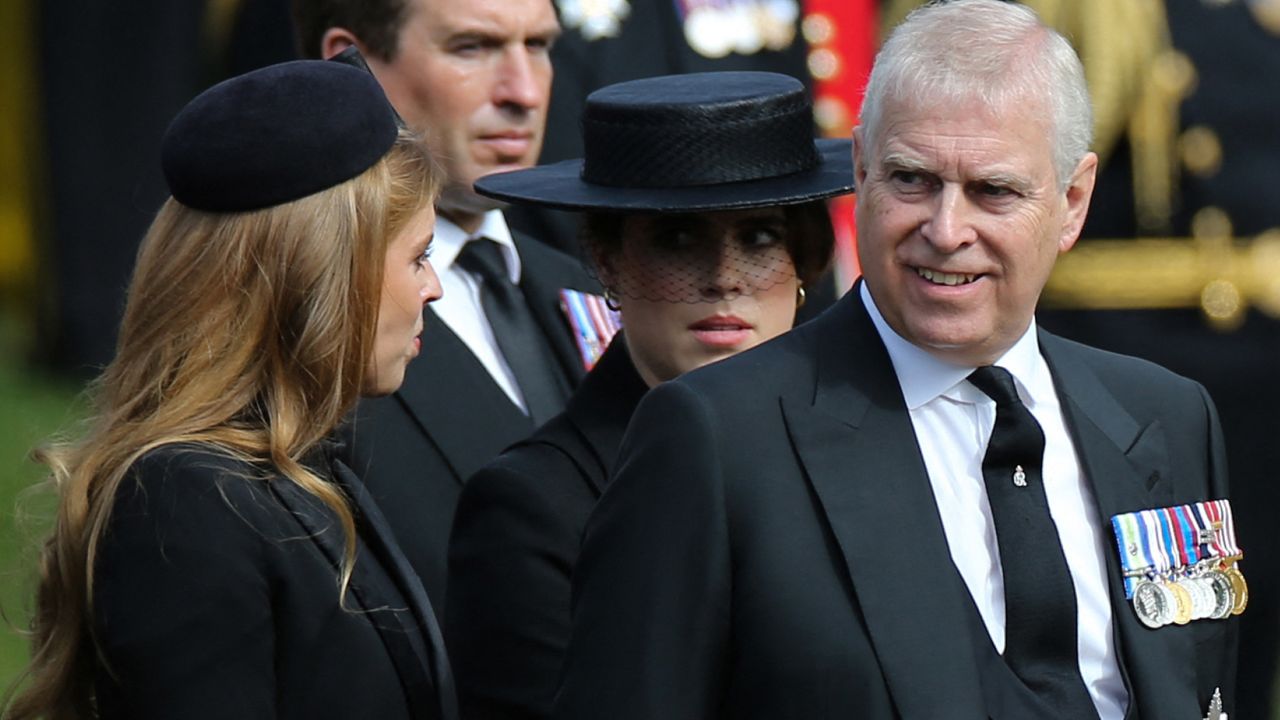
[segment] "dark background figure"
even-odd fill
[[[204,53],[206,3],[200,0],[147,0],[123,5],[103,0],[88,0],[76,3],[38,3],[36,7],[43,135],[47,153],[44,174],[47,178],[46,242],[38,243],[41,265],[52,281],[46,295],[38,299],[41,358],[54,367],[86,379],[112,359],[127,281],[141,236],[167,193],[159,171],[159,141],[169,120],[188,99],[215,79]]]

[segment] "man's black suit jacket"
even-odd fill
[[[555,716],[568,720],[688,719],[1031,718],[991,668],[993,649],[948,550],[937,507],[890,359],[856,291],[819,318],[759,348],[665,384],[648,393],[631,421],[612,482],[589,521],[574,580],[573,629]],[[1140,360],[1094,350],[1041,332],[1041,349],[1052,371],[1070,431],[1103,521],[1118,513],[1225,496],[1226,472],[1216,412],[1201,386]],[[1151,630],[1141,625],[1123,595],[1117,554],[1106,557],[1120,667],[1130,694],[1130,719],[1201,719],[1216,687],[1231,704],[1236,621],[1203,621]]]
[[[350,463],[374,495],[440,615],[445,603],[447,545],[459,494],[466,479],[506,447],[530,435],[536,427],[507,396],[472,352],[427,306],[421,356],[409,364],[403,385],[392,396],[362,401],[349,431]],[[598,293],[598,287],[579,262],[534,240],[516,234],[515,241],[522,265],[521,289],[558,362],[555,370],[563,374],[567,387],[575,387],[586,372],[573,340],[569,323],[560,305],[559,291],[568,288]]]
[[[632,365],[623,336],[619,333],[573,397],[566,410],[477,472],[462,490],[449,549],[449,598],[443,623],[464,716],[492,720],[538,720],[549,717],[570,632],[570,580],[589,513],[606,486],[629,419],[648,388]]]
[[[94,621],[101,663],[96,667],[97,715],[108,720],[243,718],[458,720],[451,672],[429,600],[360,481],[340,462],[307,463],[338,486],[349,499],[357,524],[357,558],[346,597],[340,603],[338,578],[346,542],[337,519],[323,504],[286,478],[199,444],[165,445],[144,455],[123,480],[95,564]]]

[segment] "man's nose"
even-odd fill
[[[953,252],[971,243],[977,238],[971,222],[972,209],[963,188],[948,184],[935,196],[933,208],[929,217],[921,228],[923,235],[929,243],[941,252]]]
[[[522,44],[504,54],[494,90],[495,94],[494,101],[498,106],[515,107],[525,110],[534,109],[546,104],[547,85],[543,81],[543,74],[537,66],[545,60],[535,56]]]

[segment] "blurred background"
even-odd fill
[[[1280,720],[1274,700],[1280,616],[1280,540],[1273,526],[1280,501],[1280,377],[1280,0],[1038,0],[1026,2],[1073,41],[1084,60],[1096,108],[1096,144],[1104,166],[1083,241],[1058,264],[1038,316],[1045,326],[1070,338],[1153,360],[1205,384],[1219,406],[1227,441],[1245,573],[1251,584],[1251,605],[1244,617],[1237,718]],[[5,0],[0,5],[0,604],[7,626],[0,630],[0,688],[7,687],[22,669],[36,550],[51,517],[50,495],[33,490],[45,476],[27,453],[53,433],[71,433],[87,412],[81,389],[112,356],[123,297],[139,239],[166,193],[157,162],[159,139],[169,119],[191,97],[218,79],[295,56],[287,0]],[[556,73],[544,162],[580,155],[577,113],[586,94],[601,85],[647,75],[715,69],[771,69],[802,77],[815,96],[815,124],[824,135],[848,136],[878,38],[921,2],[914,0],[556,0],[566,31],[553,56]],[[842,291],[858,276],[850,205],[832,207],[839,235],[834,287]],[[548,237],[571,238],[562,216],[529,218]]]

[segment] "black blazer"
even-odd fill
[[[322,459],[314,469],[336,481],[352,502],[358,529],[357,559],[344,608],[338,598],[338,566],[345,546],[338,521],[318,500],[275,472],[261,470],[204,445],[167,445],[143,455],[123,481],[97,559],[93,599],[95,635],[106,664],[97,666],[96,690],[102,718],[365,718],[454,720],[458,717],[450,670],[430,603],[359,480],[343,464]]]
[[[856,291],[825,314],[774,341],[656,388],[640,403],[624,440],[614,480],[592,514],[574,578],[573,628],[555,715],[567,719],[760,719],[1027,718],[1026,713],[982,664],[995,653],[950,555],[934,497],[891,363]],[[1052,370],[1066,420],[1103,521],[1117,513],[1225,496],[1226,472],[1216,412],[1201,386],[1140,360],[1109,354],[1041,333],[1041,349]],[[1119,663],[1130,695],[1130,719],[1202,719],[1214,688],[1220,687],[1231,709],[1236,621],[1203,621],[1151,631],[1140,624],[1123,594],[1118,556],[1106,554]]]
[[[570,575],[578,556],[582,532],[592,507],[605,487],[631,414],[647,389],[631,361],[620,333],[572,398],[566,411],[476,473],[462,490],[449,549],[449,596],[443,625],[455,671],[463,714],[468,718],[548,718],[570,629]]]
[[[436,601],[437,613],[442,612],[446,589],[447,544],[455,508],[464,481],[506,447],[532,433],[535,428],[529,418],[513,404],[470,350],[427,306],[421,356],[409,365],[402,387],[389,397],[361,401],[348,442],[351,467],[358,472],[379,504],[429,595]],[[558,298],[563,287],[598,293],[598,287],[579,262],[534,240],[516,235],[515,242],[522,261],[521,288],[552,349],[568,387],[575,387],[586,373]]]

